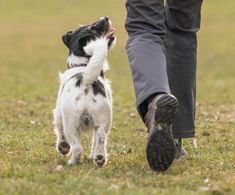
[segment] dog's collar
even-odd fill
[[[79,67],[86,67],[88,65],[84,63],[82,64],[76,65],[72,67],[68,67],[68,69]],[[102,70],[100,74],[101,77],[104,78],[104,71]]]
[[[73,66],[69,66],[69,64],[67,68],[69,69],[79,67],[86,67],[87,65],[87,63],[83,63],[79,64],[74,64]],[[102,70],[100,74],[101,77],[104,78],[104,71]],[[85,55],[87,56],[84,56],[88,58],[88,63],[89,61],[91,57],[92,56]]]
[[[67,68],[69,69],[77,67],[82,67],[87,66],[87,64],[89,61],[91,57],[91,56],[86,55],[82,56],[77,56],[72,53],[70,53],[67,59]],[[69,59],[71,58],[74,60]],[[73,59],[74,58],[76,59]],[[74,62],[75,61],[77,62]]]
[[[71,67],[68,66],[68,69],[79,67],[86,67],[88,65],[86,63],[75,65]]]

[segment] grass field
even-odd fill
[[[235,114],[235,59],[235,0],[208,0],[204,2],[202,13],[202,25],[199,33],[197,99],[198,103],[197,118],[197,131],[198,149],[193,149],[192,140],[185,140],[185,147],[188,152],[187,158],[180,162],[175,162],[169,170],[164,173],[153,173],[148,167],[145,154],[146,131],[135,110],[134,95],[130,71],[124,47],[127,37],[124,27],[125,9],[123,0],[104,0],[96,1],[74,0],[33,0],[0,0],[0,99],[0,194],[164,194],[193,194],[197,193],[214,194],[235,194],[235,156],[234,152]],[[59,166],[65,164],[68,158],[60,156],[55,149],[55,139],[52,122],[52,111],[54,107],[58,86],[58,70],[64,70],[67,51],[61,41],[61,35],[79,24],[85,24],[93,21],[103,15],[107,15],[112,18],[118,38],[118,42],[116,47],[109,56],[111,67],[108,76],[112,81],[114,101],[114,119],[109,141],[108,149],[110,156],[107,166],[103,168],[97,168],[90,162],[86,160],[90,149],[90,133],[83,135],[82,141],[85,150],[83,164],[75,167]]]

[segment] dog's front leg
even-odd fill
[[[77,141],[72,144],[71,143],[71,148],[72,156],[70,160],[68,161],[68,165],[75,165],[81,162],[81,155],[83,151],[83,149],[80,143],[80,142],[79,138]]]

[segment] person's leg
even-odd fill
[[[166,11],[166,27],[168,35],[165,44],[167,55],[167,67],[170,89],[172,94],[176,96],[179,102],[179,111],[173,124],[173,134],[175,138],[184,138],[193,137],[195,134],[195,127],[194,123],[195,119],[196,95],[196,67],[197,45],[197,38],[196,33],[199,29],[200,25],[200,12],[201,8],[202,0],[167,0]]]
[[[128,33],[129,38],[126,46],[128,57],[131,67],[134,85],[135,90],[136,98],[137,109],[143,121],[144,121],[144,116],[147,111],[148,105],[145,100],[152,95],[158,93],[170,93],[169,87],[166,68],[166,60],[164,42],[166,35],[164,13],[164,0],[127,0],[126,3],[127,15],[126,24],[125,26]]]
[[[137,108],[141,117],[148,129],[148,140],[146,150],[149,166],[155,171],[165,171],[173,162],[175,154],[174,140],[172,135],[171,126],[178,106],[178,102],[176,98],[170,94],[166,66],[166,56],[164,44],[166,36],[164,13],[164,0],[127,0],[126,2],[127,14],[126,27],[129,37],[127,45],[127,51],[129,60],[131,67],[133,79],[137,102]]]

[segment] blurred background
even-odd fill
[[[32,160],[40,169],[46,165],[52,167],[58,157],[54,148],[54,138],[52,120],[52,110],[54,106],[59,85],[58,72],[66,69],[67,48],[62,43],[61,36],[68,31],[76,28],[81,24],[87,24],[93,22],[102,16],[108,16],[112,19],[114,27],[116,28],[117,44],[114,50],[109,55],[110,70],[107,75],[112,82],[114,101],[114,119],[110,141],[110,151],[112,159],[119,159],[117,155],[126,150],[123,145],[127,148],[126,152],[134,150],[133,156],[128,157],[120,163],[135,162],[136,168],[132,167],[133,174],[138,174],[143,168],[143,175],[148,169],[144,156],[145,138],[145,129],[135,110],[135,100],[130,70],[125,49],[127,37],[124,27],[126,13],[124,0],[0,0],[0,155],[3,156],[1,164],[6,166],[0,168],[6,177],[13,178],[17,177],[19,171],[25,174],[21,164],[27,167]],[[219,165],[220,161],[214,158],[231,159],[231,145],[226,145],[222,149],[223,155],[217,153],[221,143],[232,144],[232,132],[234,132],[235,106],[235,0],[205,0],[203,4],[201,29],[198,34],[198,60],[197,83],[197,103],[198,107],[197,118],[197,136],[205,149],[211,148],[200,157],[199,169],[203,169],[202,165],[206,162],[214,162],[215,167],[219,166],[218,172],[212,173],[215,182],[218,178],[222,181],[225,177],[219,177],[217,173],[225,168],[231,167],[231,162]],[[19,164],[18,170],[14,173],[14,163]],[[190,144],[185,148],[190,151],[194,151]],[[188,174],[189,179],[194,180],[195,176]],[[190,187],[194,189],[198,179]],[[89,143],[90,138],[86,138],[85,145]],[[127,166],[122,174],[130,170]],[[45,151],[50,153],[50,161]],[[183,184],[179,181],[178,185],[186,185],[187,181]],[[181,173],[175,169],[175,174]],[[39,182],[43,180],[39,175]],[[229,175],[231,169],[227,169]],[[31,178],[28,174],[26,177]]]
[[[113,21],[118,39],[117,46],[110,56],[110,62],[112,70],[109,74],[113,82],[115,97],[124,96],[133,101],[132,84],[127,57],[124,49],[127,38],[124,28],[125,16],[125,1],[121,0],[109,1],[110,0],[96,1],[74,0],[52,0],[48,1],[40,0],[0,0],[1,42],[0,46],[1,52],[0,56],[1,76],[1,93],[5,96],[21,96],[25,94],[32,95],[46,95],[54,93],[55,85],[55,73],[59,70],[64,70],[67,51],[61,41],[62,34],[83,24],[89,23],[104,15],[109,16]],[[226,103],[233,101],[235,97],[235,93],[233,89],[235,85],[235,79],[234,52],[233,45],[235,41],[235,19],[234,10],[235,4],[233,0],[228,0],[224,2],[217,0],[206,0],[203,5],[201,30],[198,34],[199,45],[198,52],[198,83],[197,81],[198,100],[206,101],[206,100]],[[128,85],[128,90],[126,91],[120,88],[127,88]]]
[[[110,0],[95,1],[75,0],[52,0],[48,1],[42,0],[0,0],[0,22],[1,26],[0,37],[0,66],[1,110],[7,112],[2,112],[2,122],[0,125],[6,124],[6,120],[13,120],[5,117],[10,112],[15,112],[18,108],[8,104],[10,100],[15,101],[27,99],[28,105],[47,113],[54,103],[58,86],[58,79],[57,74],[59,70],[64,71],[66,67],[67,48],[62,44],[61,37],[65,32],[75,29],[81,24],[87,24],[93,22],[98,18],[106,15],[111,18],[116,29],[116,35],[118,39],[116,47],[109,56],[109,61],[111,65],[111,71],[109,71],[108,76],[112,81],[114,94],[114,104],[120,108],[131,107],[135,106],[133,89],[130,71],[125,50],[125,44],[127,39],[127,35],[124,28],[125,18],[125,1],[121,0],[110,1]],[[234,47],[235,37],[235,2],[231,0],[224,2],[217,0],[207,0],[203,2],[202,13],[202,20],[201,29],[198,34],[198,57],[197,90],[198,104],[234,104],[235,100],[235,77]],[[21,124],[17,124],[13,127],[18,129]],[[46,101],[40,103],[44,98]]]

